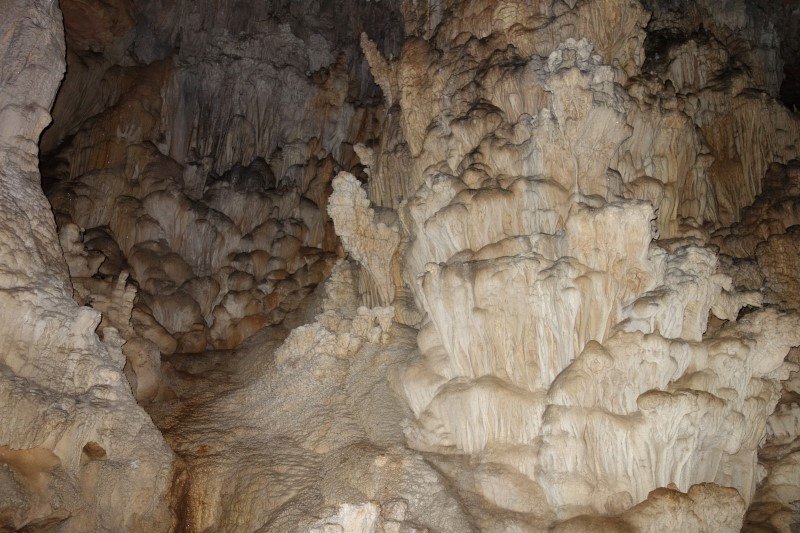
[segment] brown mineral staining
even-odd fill
[[[85,457],[89,460],[95,461],[102,460],[106,459],[107,455],[106,451],[99,443],[92,441],[86,443],[83,448],[83,453]]]

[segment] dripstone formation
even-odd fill
[[[796,531],[800,526],[800,120],[796,112],[799,7],[765,0],[391,0],[374,1],[0,0],[0,301],[5,321],[0,347],[0,529],[63,531],[539,532]]]

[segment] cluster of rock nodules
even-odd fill
[[[323,205],[333,163],[314,165],[301,182],[288,185],[278,184],[269,165],[261,159],[246,167],[237,167],[205,185],[203,195],[195,200],[183,192],[180,168],[155,150],[134,147],[133,176],[105,171],[84,174],[77,180],[60,182],[50,196],[77,299],[102,311],[105,319],[126,334],[125,352],[133,385],[139,400],[155,399],[159,392],[160,354],[199,353],[209,349],[231,349],[268,324],[278,323],[327,275],[335,257],[336,240],[323,213],[311,197]],[[129,276],[138,284],[138,290],[124,282]],[[107,312],[110,306],[119,312]]]
[[[785,165],[772,164],[765,177],[761,193],[752,205],[742,210],[741,221],[735,225],[715,232],[711,241],[719,246],[722,270],[730,274],[734,285],[741,290],[761,290],[765,302],[787,311],[796,312],[800,309],[800,267],[797,260],[800,247],[800,214],[797,209],[800,198],[800,161],[794,160]],[[793,522],[797,522],[795,505],[800,498],[800,452],[797,445],[800,440],[800,373],[796,372],[783,384],[778,404],[767,421],[765,442],[759,452],[759,459],[768,469],[768,474],[756,492],[753,505],[748,513],[748,522],[768,524],[778,530],[788,530]],[[800,363],[800,352],[794,348],[787,359],[796,364]]]
[[[800,121],[773,98],[779,86],[766,59],[777,56],[774,34],[750,35],[744,2],[731,2],[731,14],[695,7],[697,17],[653,19],[637,1],[521,2],[405,2],[408,38],[398,59],[387,60],[366,40],[364,49],[389,108],[380,144],[373,149],[360,148],[370,179],[366,191],[346,172],[335,178],[328,208],[345,248],[360,262],[363,293],[385,305],[394,304],[397,320],[419,325],[419,359],[396,381],[414,415],[406,433],[411,447],[437,454],[463,456],[507,472],[506,477],[486,475],[471,487],[492,505],[523,513],[542,512],[535,495],[544,495],[553,517],[564,520],[581,515],[617,515],[614,523],[659,531],[657,521],[645,525],[628,510],[645,499],[689,528],[708,531],[737,530],[765,472],[756,459],[768,419],[781,397],[781,382],[799,367],[784,357],[800,340],[800,319],[784,303],[796,280],[786,250],[793,247],[793,232],[767,238],[794,217],[793,202],[778,203],[767,219],[755,200],[770,162],[785,162],[797,155]],[[724,238],[729,247],[757,255],[757,268],[768,279],[763,303],[760,283],[734,279],[714,245]],[[658,57],[645,58],[645,28],[647,24],[685,26],[660,44]],[[669,486],[689,493],[679,506],[657,502],[674,497],[653,489]],[[577,517],[561,527],[590,528],[601,523]],[[725,322],[709,329],[709,315]]]
[[[68,73],[54,106],[54,123],[41,140],[46,154],[44,177],[78,301],[102,311],[105,321],[123,333],[126,370],[138,400],[150,401],[166,394],[160,375],[160,355],[234,348],[266,325],[278,323],[330,272],[338,244],[326,208],[331,179],[340,168],[358,171],[360,165],[352,144],[368,141],[382,119],[383,108],[372,104],[377,88],[371,82],[357,43],[358,31],[382,14],[389,22],[387,7],[367,6],[347,20],[356,36],[337,35],[331,25],[341,12],[315,23],[315,10],[328,11],[331,7],[300,1],[285,13],[277,2],[265,1],[251,9],[263,13],[263,20],[245,16],[241,6],[220,6],[211,1],[168,4],[119,0],[98,6],[72,0],[64,2]],[[377,22],[371,26],[390,50],[398,30],[381,33]]]

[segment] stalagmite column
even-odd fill
[[[108,327],[101,332],[102,342],[94,332],[101,320],[98,311],[76,306],[51,211],[39,183],[37,143],[41,132],[50,120],[49,110],[64,71],[64,46],[61,13],[53,0],[3,1],[0,22],[0,265],[0,304],[3,333],[0,340],[0,463],[0,530],[62,525],[64,531],[143,530],[149,523],[171,524],[166,493],[171,482],[173,456],[148,416],[136,405],[122,371],[124,360],[117,331]]]
[[[452,1],[445,3],[405,2],[409,38],[399,59],[387,62],[366,41],[365,50],[390,108],[380,150],[370,155],[370,200],[378,207],[395,209],[401,222],[400,276],[379,293],[412,297],[424,317],[418,325],[420,357],[397,382],[414,414],[405,434],[412,448],[447,455],[463,455],[507,473],[475,489],[498,507],[519,510],[518,495],[542,494],[560,521],[581,515],[612,515],[632,525],[673,496],[661,486],[688,492],[678,519],[690,527],[736,531],[759,480],[755,454],[780,394],[780,384],[797,366],[783,360],[791,347],[800,343],[799,317],[771,308],[758,309],[737,320],[740,307],[762,305],[758,292],[737,291],[728,276],[719,272],[716,248],[708,245],[708,230],[739,218],[738,210],[752,201],[768,161],[790,159],[798,133],[798,121],[764,92],[746,72],[727,73],[736,90],[719,82],[728,56],[710,54],[704,69],[691,67],[696,76],[680,76],[677,56],[689,61],[691,50],[674,45],[673,63],[644,73],[644,28],[650,16],[637,1],[533,2]],[[343,243],[356,259],[369,256],[363,240]],[[706,334],[710,314],[728,322]],[[752,139],[753,150],[731,146]],[[348,228],[348,234],[371,231]]]

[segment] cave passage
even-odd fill
[[[245,531],[331,533],[690,531],[794,532],[800,528],[800,69],[800,7],[788,0],[547,0],[532,2],[481,0],[10,0],[0,10],[0,307],[6,326],[0,337],[0,531]]]

